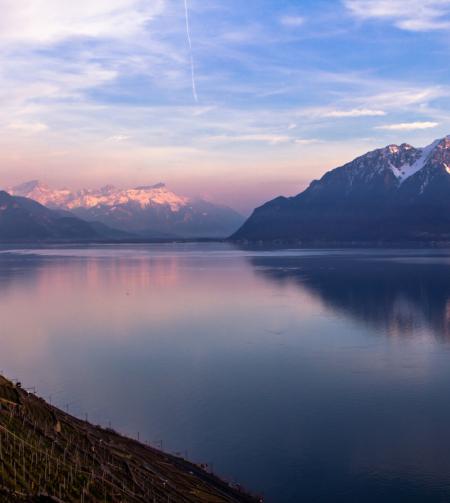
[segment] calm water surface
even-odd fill
[[[162,442],[164,450],[182,453],[195,461],[210,463],[217,473],[265,495],[269,503],[326,502],[450,502],[450,251],[263,251],[239,250],[230,246],[206,244],[0,250],[0,306],[1,346],[0,369],[61,407],[90,420],[154,443]]]

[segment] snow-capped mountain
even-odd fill
[[[292,240],[310,242],[417,241],[450,240],[450,135],[424,148],[415,148],[408,144],[392,145],[375,150],[325,174],[320,180],[312,182],[304,192],[292,198],[279,197],[256,209],[250,218],[232,237],[239,240]]]
[[[98,189],[86,189],[75,191],[68,189],[53,189],[36,180],[6,189],[12,195],[27,197],[35,200],[51,209],[61,209],[70,211],[78,217],[88,221],[95,221],[124,231],[136,233],[145,237],[225,237],[238,228],[243,222],[243,217],[230,208],[213,204],[201,199],[192,199],[178,195],[171,191],[162,183],[128,189],[123,189],[108,185]]]
[[[125,233],[114,231],[105,226],[84,221],[67,212],[52,210],[28,198],[11,196],[6,191],[0,191],[0,241],[27,241],[46,240],[69,241],[86,241],[110,239],[121,239],[125,237]]]

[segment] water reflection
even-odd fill
[[[251,257],[251,262],[258,274],[279,284],[293,284],[319,298],[327,308],[391,336],[413,336],[427,330],[439,338],[450,340],[450,264],[447,257],[432,255],[425,260],[422,254],[416,257],[382,256],[375,254],[371,256],[364,256],[294,257],[259,256]]]
[[[365,252],[360,254],[296,251],[241,251],[225,246],[165,246],[37,250],[0,253],[0,369],[30,385],[63,407],[70,403],[70,411],[106,426],[111,419],[114,428],[147,440],[163,440],[167,450],[185,452],[195,461],[212,462],[217,471],[265,494],[269,503],[377,501],[390,502],[448,501],[450,497],[450,403],[447,398],[450,381],[450,354],[448,350],[449,258],[444,254]],[[374,337],[375,333],[402,337]]]

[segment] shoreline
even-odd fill
[[[162,238],[160,239],[127,239],[65,240],[0,240],[0,247],[18,247],[35,248],[58,247],[80,247],[126,245],[159,245],[208,244],[216,244],[229,245],[241,250],[280,249],[296,249],[300,250],[319,249],[327,250],[340,249],[403,249],[407,250],[422,249],[445,249],[450,248],[450,241],[446,240],[380,241],[307,241],[299,239],[272,239],[268,240],[252,239],[208,238],[188,238],[170,239]]]
[[[102,502],[106,501],[172,503],[256,503],[264,500],[244,492],[239,486],[234,487],[215,475],[206,471],[204,467],[122,435],[112,429],[100,427],[79,419],[49,404],[43,399],[27,391],[0,375],[0,500],[17,501]]]

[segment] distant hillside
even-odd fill
[[[51,210],[30,199],[22,197],[14,197],[3,191],[0,191],[0,241],[17,241],[53,240],[82,241],[120,237],[119,233],[104,226],[95,225],[84,221],[68,213]]]
[[[162,183],[154,185],[123,189],[108,185],[96,190],[86,189],[75,191],[68,189],[53,189],[35,180],[7,189],[13,195],[29,197],[52,209],[68,210],[78,217],[88,221],[96,221],[120,230],[134,233],[146,238],[173,238],[226,237],[241,226],[245,218],[230,208],[212,203],[199,198],[193,199],[178,195],[171,191]]]
[[[343,166],[326,173],[320,180],[314,181],[303,193],[291,198],[279,197],[258,208],[238,231],[231,238],[235,240],[262,241],[280,240],[306,243],[413,242],[450,241],[450,136],[436,141],[425,148],[415,148],[408,144],[392,145],[368,153]]]
[[[182,459],[162,452],[120,435],[111,430],[97,427],[66,414],[0,376],[0,501],[39,501],[101,503],[105,502],[158,503],[253,503],[259,501],[231,487],[216,477],[197,466]]]

